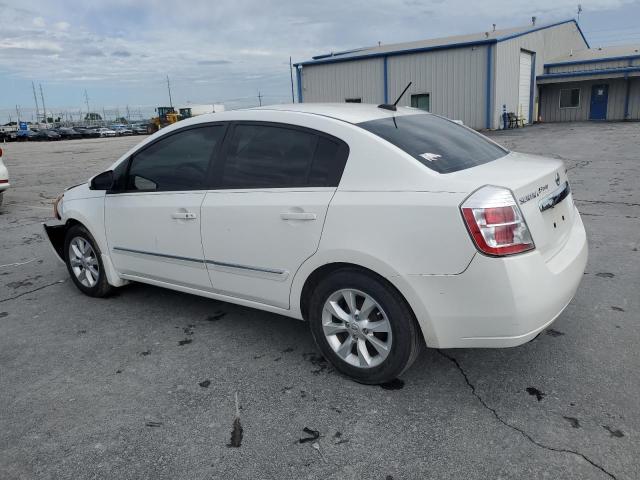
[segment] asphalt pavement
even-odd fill
[[[77,184],[109,166],[119,155],[141,140],[137,137],[2,145],[13,183],[0,210],[0,478],[5,479],[192,479],[245,478],[410,479],[419,478],[484,479],[489,478],[640,479],[640,189],[640,123],[543,124],[489,135],[514,150],[564,158],[576,201],[588,233],[590,253],[586,274],[574,300],[550,329],[528,344],[512,349],[426,350],[408,372],[387,388],[360,385],[336,373],[317,353],[305,323],[260,311],[139,284],[129,285],[109,299],[88,298],[75,288],[44,237],[40,223],[52,216],[52,200],[67,186]]]

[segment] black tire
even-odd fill
[[[75,225],[68,229],[65,236],[64,249],[64,257],[68,272],[71,278],[78,289],[85,294],[92,297],[106,297],[114,292],[114,288],[108,283],[101,258],[101,252],[95,240],[86,228],[80,225]],[[95,253],[98,266],[98,278],[96,284],[90,287],[82,284],[74,272],[70,259],[70,253],[71,243],[77,236],[87,241]]]
[[[323,355],[338,371],[360,383],[369,384],[379,384],[388,382],[396,378],[409,368],[418,356],[424,344],[421,331],[411,309],[404,299],[391,284],[381,277],[356,268],[345,268],[335,272],[320,281],[311,296],[309,304],[309,317],[310,329],[315,342]],[[343,289],[352,289],[357,290],[369,296],[377,302],[386,314],[391,327],[392,341],[388,356],[378,366],[367,368],[357,367],[342,359],[329,344],[322,327],[322,314],[325,303],[331,295]]]

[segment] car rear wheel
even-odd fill
[[[311,297],[309,308],[310,328],[315,341],[323,355],[342,373],[361,383],[376,384],[388,382],[402,374],[416,359],[423,344],[420,330],[412,312],[403,298],[390,284],[380,277],[355,269],[344,269],[336,272],[319,282]]]
[[[66,233],[64,250],[65,256],[65,262],[70,275],[77,288],[87,295],[94,297],[104,297],[109,295],[113,291],[113,287],[109,285],[105,274],[100,251],[95,241],[91,235],[84,227],[77,225],[70,228]]]

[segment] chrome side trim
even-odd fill
[[[281,275],[287,273],[285,270],[278,269],[264,268],[244,265],[238,264],[228,263],[210,260],[205,260],[206,264],[214,265],[219,267],[223,267],[240,269],[247,270],[264,273],[268,273]]]
[[[570,188],[569,183],[565,180],[564,184],[559,187],[550,194],[539,202],[539,208],[541,212],[543,212],[554,207],[561,202],[568,196],[570,192]]]
[[[226,271],[232,271],[232,273],[240,273],[238,270],[246,274],[256,274],[268,278],[280,280],[284,280],[289,276],[289,272],[285,270],[244,265],[210,260],[206,260],[160,253],[152,252],[121,247],[113,247],[113,251],[127,254],[133,254],[144,255],[174,260],[210,265]]]
[[[152,252],[145,251],[120,247],[113,247],[113,251],[118,252],[131,253],[151,256],[170,259],[174,260],[178,260],[197,263],[204,264],[204,260],[189,257],[185,257],[173,255],[156,253]]]

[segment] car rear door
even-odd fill
[[[122,165],[115,191],[107,193],[105,204],[105,228],[112,261],[120,273],[187,287],[211,290],[211,283],[204,263],[200,231],[201,225],[200,208],[206,193],[206,187],[212,161],[222,144],[226,127],[220,123],[183,129],[163,137],[133,155],[127,164]]]
[[[222,294],[285,308],[289,308],[289,295],[293,276],[302,263],[317,250],[328,206],[338,184],[348,156],[348,147],[343,141],[316,131],[283,124],[259,122],[237,122],[230,128],[221,157],[212,174],[212,187],[206,194],[202,207],[202,241],[205,259],[214,290]]]

